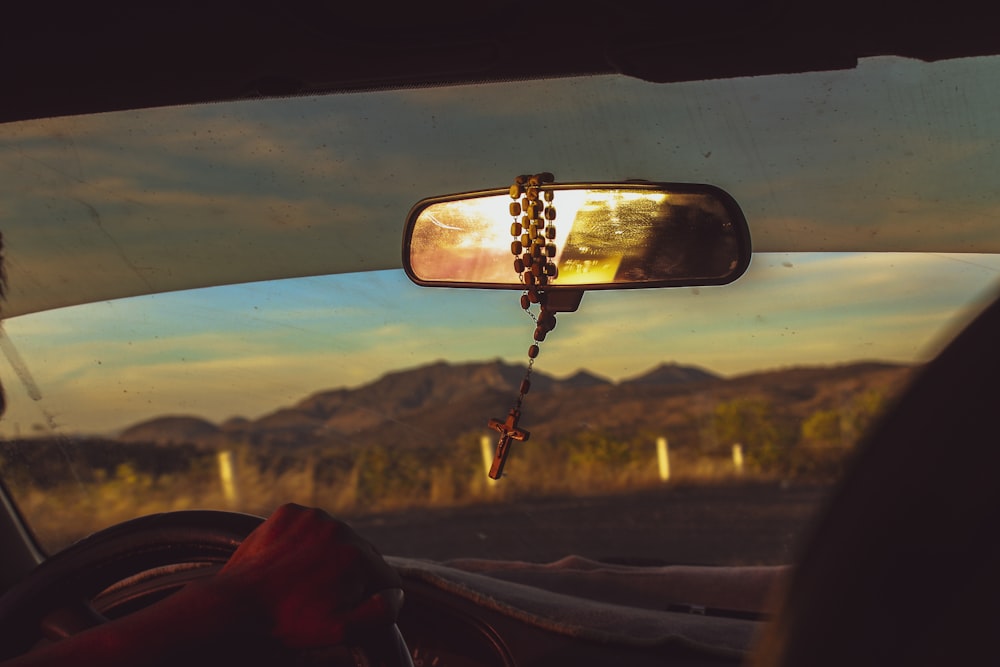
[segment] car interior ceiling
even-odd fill
[[[393,7],[393,20],[385,21],[381,5],[255,2],[252,11],[240,3],[138,5],[117,0],[96,6],[82,4],[64,7],[56,14],[44,5],[25,4],[4,11],[5,34],[0,46],[3,62],[14,64],[0,71],[0,88],[4,93],[0,122],[57,116],[245,98],[610,73],[622,73],[658,83],[851,68],[863,57],[887,55],[933,60],[992,54],[997,51],[995,30],[989,21],[977,20],[976,3],[950,3],[944,12],[940,2],[894,0],[887,2],[792,3],[785,0],[630,3],[628,11],[582,11],[577,3],[551,2],[517,11],[504,3],[467,4],[452,1]],[[518,47],[517,35],[522,26],[535,26],[536,34],[530,48]]]
[[[550,3],[533,14],[551,37],[540,55],[516,59],[520,65],[511,70],[509,4],[476,8],[450,3],[402,8],[391,26],[373,17],[385,8],[332,4],[323,10],[269,2],[269,11],[254,13],[227,4],[199,7],[196,14],[124,3],[103,16],[86,4],[41,22],[42,8],[6,11],[9,30],[0,47],[8,66],[0,76],[0,122],[34,118],[223,99],[618,71],[658,82],[851,67],[858,57],[891,54],[934,60],[1000,52],[995,26],[953,6],[944,14],[939,3],[823,3],[817,6],[765,0],[745,3],[641,3],[628,15],[582,14],[567,3]],[[1000,592],[1000,546],[994,532],[1000,521],[999,449],[993,445],[993,415],[998,401],[1000,305],[997,301],[931,363],[868,440],[816,528],[788,589],[784,610],[765,641],[761,662],[810,665],[888,662],[931,664],[978,658],[991,651],[996,592]],[[39,555],[28,552],[13,554],[5,545],[2,570],[23,568]],[[16,514],[11,505],[0,511],[0,522]],[[17,530],[16,522],[0,526],[5,536]],[[692,29],[647,28],[681,23]],[[897,461],[901,451],[907,456],[905,469]]]

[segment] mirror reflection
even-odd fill
[[[749,262],[750,250],[749,233],[742,212],[730,196],[713,186],[685,184],[612,184],[590,185],[561,184],[547,187],[553,190],[554,222],[554,261],[557,269],[547,288],[589,289],[724,284],[740,277]],[[421,285],[507,288],[519,289],[523,286],[514,265],[520,229],[510,211],[511,200],[506,188],[425,200],[411,210],[404,241],[404,264],[410,278]]]

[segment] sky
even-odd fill
[[[526,167],[552,170],[560,181],[640,179],[712,183],[731,192],[745,212],[757,252],[747,274],[732,286],[588,293],[579,312],[561,315],[538,360],[540,370],[562,377],[582,368],[617,381],[672,360],[731,375],[769,367],[879,359],[904,362],[925,361],[994,294],[1000,268],[995,175],[1000,172],[1000,90],[995,85],[997,58],[927,64],[890,58],[865,61],[854,71],[660,85],[613,77],[372,93],[107,114],[0,126],[0,230],[4,231],[9,287],[0,371],[10,404],[0,434],[110,432],[158,414],[191,414],[219,421],[234,415],[255,417],[320,390],[369,382],[387,372],[438,361],[524,360],[532,328],[514,293],[416,288],[399,269],[400,230],[407,210],[422,197],[505,185]],[[524,99],[546,101],[542,115]]]
[[[62,432],[106,433],[161,414],[191,414],[219,422],[231,416],[256,417],[325,389],[359,386],[389,372],[444,360],[454,363],[497,359],[524,364],[533,326],[518,305],[518,292],[421,288],[412,285],[400,270],[381,272],[284,280],[146,296],[55,310],[9,320],[3,325],[9,347],[14,346],[31,379],[27,387],[9,362],[0,366],[10,405],[0,427],[6,436],[39,431],[40,426],[54,425]],[[1000,256],[907,254],[757,254],[744,278],[729,286],[587,293],[578,312],[558,315],[559,324],[543,344],[536,368],[561,378],[583,369],[615,381],[638,375],[664,362],[691,364],[728,376],[770,368],[876,359],[906,363],[927,361],[994,296],[1000,276]]]

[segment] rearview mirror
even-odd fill
[[[633,183],[547,184],[542,189],[552,191],[552,204],[557,212],[550,252],[555,268],[545,290],[578,290],[714,285],[731,283],[745,272],[751,257],[750,235],[744,215],[731,195],[709,184]],[[402,265],[413,282],[425,286],[525,289],[513,265],[520,246],[512,232],[521,230],[510,210],[512,202],[509,189],[503,188],[425,199],[415,205],[409,213],[404,236]]]

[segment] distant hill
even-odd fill
[[[722,379],[718,375],[694,366],[685,366],[673,362],[669,363],[663,363],[651,370],[638,376],[626,379],[620,382],[621,385],[672,385],[706,381],[712,381]]]
[[[483,433],[489,417],[502,418],[514,401],[525,367],[496,360],[487,362],[452,364],[444,362],[390,373],[362,386],[321,391],[256,419],[230,418],[220,427],[196,417],[160,417],[129,427],[119,437],[123,442],[183,443],[213,446],[235,440],[264,445],[298,446],[365,445],[427,445],[452,440],[460,433]],[[912,374],[911,367],[875,362],[864,362],[834,366],[779,369],[725,379],[705,369],[669,362],[616,384],[582,369],[561,380],[536,370],[532,375],[532,386],[523,409],[523,425],[532,432],[532,440],[559,437],[586,429],[626,435],[666,430],[696,440],[700,415],[709,415],[718,403],[738,399],[760,400],[772,405],[777,418],[793,425],[817,410],[839,409],[861,392],[873,391],[892,396]]]
[[[295,409],[325,419],[329,419],[362,405],[378,405],[380,412],[390,411],[393,415],[423,409],[430,405],[452,401],[456,397],[516,391],[524,374],[524,367],[497,361],[459,364],[454,365],[441,361],[422,367],[389,373],[369,384],[353,389],[336,389],[315,394],[296,404]],[[535,372],[533,376],[533,388],[539,391],[548,391],[556,381],[543,373]]]
[[[203,443],[214,438],[220,431],[219,427],[204,419],[188,416],[163,416],[134,425],[124,430],[118,437],[119,441],[129,443],[140,443],[145,442],[160,445],[168,445],[188,443]]]
[[[596,375],[588,371],[581,369],[572,375],[558,381],[556,388],[560,390],[569,389],[578,389],[586,387],[603,386],[609,386],[615,384],[610,380]]]
[[[502,403],[516,394],[526,367],[495,360],[490,362],[451,364],[441,361],[422,367],[389,373],[370,383],[354,388],[339,388],[317,392],[292,406],[280,407],[257,419],[233,418],[226,420],[221,429],[204,420],[192,417],[157,418],[131,426],[122,433],[131,443],[144,438],[150,442],[185,441],[208,445],[217,441],[219,432],[253,442],[278,442],[293,443],[318,437],[353,436],[408,417],[460,402],[482,400],[488,404]],[[557,380],[536,370],[531,377],[532,393],[544,393],[560,387],[570,388],[609,383],[583,371],[565,380]]]

